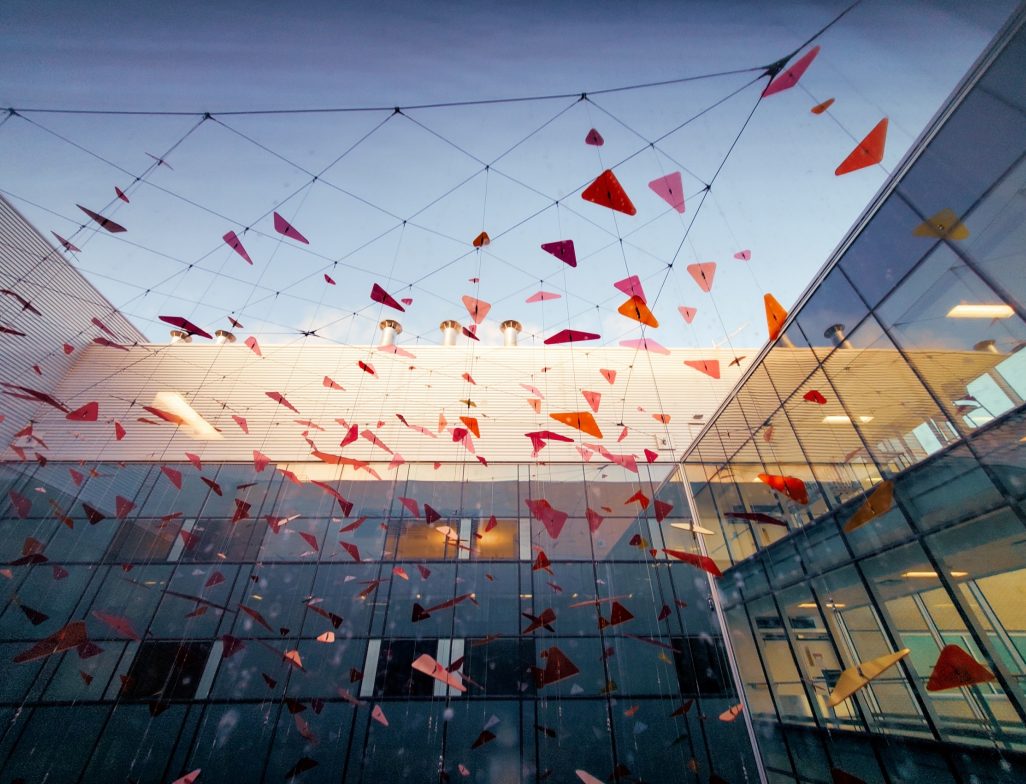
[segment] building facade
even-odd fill
[[[9,365],[3,401],[31,407],[11,417],[0,475],[0,592],[0,781],[146,781],[260,781],[571,781],[586,775],[620,781],[757,781],[758,771],[745,723],[732,710],[739,702],[713,601],[711,576],[686,560],[699,554],[685,495],[666,481],[677,456],[747,366],[725,351],[679,351],[647,357],[629,349],[572,350],[522,347],[299,347],[224,342],[149,344],[125,326],[33,230],[18,224],[25,237],[3,285],[31,302],[52,298],[39,314],[6,302],[2,322],[44,345],[58,324],[40,314],[78,309],[66,369],[36,373],[29,358]],[[16,274],[40,257],[66,274],[64,286]],[[582,410],[594,412],[598,434],[583,434],[548,415]],[[684,359],[722,361],[718,380],[683,364]]]
[[[1026,612],[1026,452],[1026,269],[1022,231],[1026,221],[1026,39],[1020,13],[970,74],[790,315],[780,338],[765,349],[685,456],[684,467],[698,524],[715,532],[703,538],[704,551],[724,569],[718,587],[766,777],[773,781],[1008,782],[1026,779]]]

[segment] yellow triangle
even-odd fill
[[[940,238],[955,240],[963,240],[969,237],[970,233],[966,226],[960,221],[958,216],[950,209],[943,209],[916,227],[913,232],[915,236],[923,237]]]
[[[829,696],[827,703],[829,707],[835,707],[906,656],[910,654],[910,649],[904,648],[897,652],[878,657],[845,670],[841,673],[833,690]]]

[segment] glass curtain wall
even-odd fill
[[[698,553],[685,499],[673,486],[656,493],[668,470],[639,465],[637,474],[611,464],[541,465],[372,465],[382,478],[322,464],[67,464],[5,464],[0,523],[0,661],[0,770],[5,781],[171,781],[199,768],[209,781],[571,781],[581,769],[603,781],[758,781],[746,725],[729,709],[738,704],[705,573],[663,551]]]
[[[726,573],[718,582],[750,712],[759,726],[761,752],[775,781],[829,781],[832,769],[869,781],[1023,781],[1026,738],[1026,411],[1026,84],[1026,33],[1011,33],[1000,52],[931,136],[789,319],[785,333],[769,348],[690,451],[678,480],[690,483],[697,522],[713,532],[703,538],[706,551]],[[843,673],[895,652],[904,657],[846,698],[832,701]]]

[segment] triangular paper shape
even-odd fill
[[[913,234],[920,237],[941,238],[953,240],[963,240],[969,237],[970,233],[966,226],[960,221],[958,216],[950,209],[943,209],[919,225],[914,229]]]
[[[656,328],[660,325],[643,299],[634,296],[618,308],[618,312],[622,315],[645,325]]]
[[[475,324],[480,324],[484,320],[491,308],[491,304],[468,295],[463,295],[462,300]]]
[[[762,97],[766,97],[791,88],[796,85],[801,77],[818,54],[820,50],[820,46],[815,46],[786,70],[776,76],[767,86],[763,92]]]
[[[682,183],[682,177],[680,172],[674,172],[665,176],[649,182],[649,187],[679,213],[685,213],[685,200]]]
[[[119,233],[127,231],[126,228],[102,215],[80,205],[75,205],[93,220],[110,233]]]
[[[593,183],[584,190],[581,195],[584,200],[630,215],[634,215],[638,212],[612,171],[607,169],[600,174]]]
[[[828,698],[827,703],[828,707],[835,707],[911,653],[910,649],[904,648],[896,652],[881,656],[859,664],[842,672]]]
[[[562,261],[572,267],[577,267],[577,262],[573,240],[564,240],[541,244],[541,249],[549,253]]]
[[[533,303],[562,298],[561,295],[557,293],[544,291],[539,291],[526,299],[525,303],[531,304]]]
[[[92,422],[97,421],[98,415],[98,403],[94,401],[88,403],[66,415],[66,419],[73,421],[84,422]]]
[[[800,504],[808,504],[808,496],[806,486],[803,480],[795,477],[779,475],[770,475],[761,473],[757,475],[758,479],[766,484],[776,491],[790,498]]]
[[[697,313],[697,309],[695,308],[684,306],[679,306],[678,309],[686,324],[692,324]]]
[[[819,115],[823,113],[835,102],[835,98],[830,98],[812,107],[810,111],[815,114]]]
[[[589,131],[585,139],[586,144],[593,146],[602,146],[604,143],[604,139],[596,129],[592,128]]]
[[[601,393],[582,390],[582,394],[588,403],[593,412],[598,412],[601,399]]]
[[[248,263],[252,266],[253,262],[235,231],[228,231],[222,238],[232,249]]]
[[[640,279],[637,275],[631,275],[626,278],[613,283],[613,287],[630,297],[636,297],[646,304],[647,301]]]
[[[478,248],[485,246],[490,244],[490,238],[487,232],[482,231],[472,242],[473,247]]]
[[[550,417],[559,422],[579,430],[598,439],[604,438],[597,424],[593,416],[589,411],[577,412],[551,413]]]
[[[846,534],[853,531],[877,517],[886,513],[890,510],[893,504],[893,480],[884,480],[877,485],[848,521],[844,524],[843,529]]]
[[[780,334],[788,315],[787,312],[773,296],[774,295],[768,293],[764,295],[764,304],[770,341],[776,340]]]
[[[888,118],[882,119],[835,170],[835,175],[839,176],[848,173],[880,163],[884,156],[888,123]]]
[[[545,339],[544,343],[547,345],[585,341],[599,339],[601,335],[594,333],[585,332],[576,330],[565,329]]]
[[[405,308],[379,285],[377,283],[373,284],[370,296],[372,300],[393,308],[401,312],[405,312]]]
[[[712,287],[716,269],[716,262],[689,264],[686,269],[701,289],[705,292],[710,292]]]
[[[628,348],[634,348],[639,350],[643,350],[664,355],[669,355],[670,351],[656,341],[650,338],[642,338],[640,339],[632,339],[620,341],[619,345]]]
[[[274,230],[285,236],[305,244],[309,244],[308,240],[278,213],[274,212],[273,216]]]
[[[957,645],[949,644],[943,648],[931,674],[926,687],[928,691],[939,691],[993,681],[997,678],[989,669],[980,664],[968,653]]]
[[[720,366],[718,360],[686,360],[682,363],[699,371],[715,379],[720,379]]]

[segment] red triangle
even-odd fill
[[[988,682],[995,680],[995,675],[988,669],[979,663],[968,653],[959,646],[952,644],[943,648],[927,684],[927,691],[938,691]]]
[[[689,264],[687,270],[691,275],[702,290],[706,292],[710,292],[712,287],[716,269],[716,262]]]
[[[885,118],[880,121],[837,168],[834,173],[838,176],[877,164],[883,160],[889,119]]]
[[[657,500],[654,501],[654,511],[657,522],[662,522],[669,514],[673,510],[674,506],[667,502]]]
[[[405,309],[389,294],[378,284],[374,282],[370,295],[372,300],[393,308],[401,312],[405,312]]]
[[[612,171],[607,169],[589,186],[581,194],[583,199],[629,215],[634,215],[638,212]]]
[[[590,508],[586,508],[586,515],[589,525],[590,531],[595,532],[599,527],[605,518]]]
[[[601,393],[582,390],[582,394],[591,408],[593,412],[598,412],[601,399]]]
[[[684,364],[716,379],[720,379],[720,368],[718,360],[685,360]]]
[[[97,421],[98,415],[98,403],[94,401],[86,404],[80,408],[67,414],[65,418],[72,421],[87,422]]]
[[[599,371],[609,384],[614,384],[617,374],[615,370],[601,369]]]
[[[592,128],[586,136],[585,140],[586,144],[593,146],[602,146],[604,143],[604,139],[596,129]]]
[[[135,508],[135,504],[130,500],[119,495],[115,498],[116,510],[116,515],[119,520],[125,517]]]

